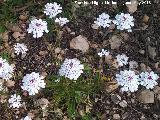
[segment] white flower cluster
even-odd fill
[[[111,21],[112,22],[116,25],[117,25],[117,29],[122,30],[127,30],[128,32],[132,32],[131,27],[135,26],[134,25],[134,20],[133,16],[129,15],[131,14],[127,14],[121,13],[119,16],[118,13],[115,17],[115,20],[112,20],[108,18],[111,16],[107,15],[109,14],[103,13],[100,15],[99,16],[96,21],[93,22],[95,23],[99,26],[101,26],[105,28],[110,26]]]
[[[23,44],[18,43],[14,45],[14,49],[16,54],[19,55],[20,53],[25,54],[26,54],[26,53],[28,50],[27,46],[22,43]]]
[[[24,117],[26,118],[20,119],[23,120],[33,120],[28,116]]]
[[[53,18],[54,17],[58,14],[62,12],[62,7],[58,4],[55,2],[53,3],[47,3],[45,6],[44,14],[45,13],[47,15],[49,15],[49,18]]]
[[[135,26],[134,25],[134,21],[133,23],[134,19],[133,16],[132,16],[129,14],[120,13],[122,14],[118,15],[115,16],[116,20],[113,20],[113,23],[117,25],[117,29],[121,30],[125,30],[125,28],[128,32],[132,32],[131,27]]]
[[[102,49],[101,52],[98,53],[98,54],[101,58],[103,55],[108,56],[109,55],[109,51]]]
[[[7,61],[4,59],[0,58],[0,78],[7,80],[9,80],[13,75],[14,70],[13,66],[9,65]]]
[[[39,75],[39,73],[32,72],[31,74],[26,74],[23,78],[22,83],[23,81],[23,86],[21,86],[22,89],[28,91],[29,93],[29,95],[35,95],[37,93],[39,92],[37,91],[41,89],[39,88],[45,88],[46,83],[45,83],[43,79],[44,79],[44,77]]]
[[[69,22],[70,21],[66,18],[64,18],[58,17],[60,18],[56,18],[55,21],[55,22],[59,23],[60,26],[62,26]]]
[[[158,84],[156,81],[156,80],[160,77],[152,71],[150,72],[142,72],[140,75],[140,84],[144,86],[148,89],[153,89],[154,86]]]
[[[129,91],[133,92],[138,90],[138,85],[142,85],[146,87],[148,89],[153,89],[154,86],[158,84],[156,81],[157,79],[158,81],[159,76],[152,71],[150,72],[143,72],[139,75],[135,75],[135,72],[131,70],[128,71],[126,70],[122,71],[120,71],[120,74],[116,74],[116,79],[118,83],[118,84],[122,86],[121,90],[124,91]]]
[[[15,93],[13,96],[12,94],[8,101],[10,105],[10,107],[17,108],[18,108],[23,105],[21,103],[21,98],[19,94],[18,97]]]
[[[32,33],[33,31],[33,37],[36,38],[42,37],[44,32],[48,33],[49,32],[47,28],[47,22],[46,21],[42,21],[42,19],[33,19],[29,25],[29,28],[27,29],[28,33]]]
[[[42,37],[44,32],[48,33],[49,31],[47,28],[47,23],[46,21],[42,21],[42,19],[33,19],[29,25],[29,28],[27,29],[28,33],[32,33],[33,31],[33,37],[36,38]],[[62,12],[62,7],[58,4],[55,2],[53,3],[47,3],[45,6],[44,13],[47,15],[49,15],[49,18],[53,18],[57,16],[56,15]],[[59,26],[62,26],[70,21],[66,18],[64,18],[58,17],[60,18],[56,18],[55,22],[57,22],[61,25]]]
[[[59,72],[60,76],[64,76],[72,80],[72,79],[77,80],[78,78],[81,74],[82,73],[83,73],[84,66],[81,64],[80,65],[80,61],[78,59],[74,58],[75,59],[65,59],[64,63],[62,64],[60,69]]]
[[[119,54],[116,56],[118,63],[119,66],[127,65],[128,63],[129,56],[128,58],[125,54],[119,55]]]
[[[116,74],[116,79],[118,83],[118,84],[122,86],[121,90],[124,91],[129,91],[133,92],[138,90],[139,80],[139,76],[134,73],[136,72],[129,70],[130,71],[125,70],[124,71],[120,71],[120,74]]]
[[[103,13],[100,15],[99,16],[95,22],[94,20],[94,23],[105,28],[105,27],[109,27],[112,20],[109,19],[110,16],[108,14],[104,13]]]

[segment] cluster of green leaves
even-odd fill
[[[8,0],[5,2],[0,3],[0,32],[6,31],[5,30],[5,26],[6,22],[10,22],[12,23],[16,22],[16,21],[18,17],[17,16],[16,9],[17,5],[19,7],[23,5],[30,0]]]
[[[86,105],[86,99],[87,99],[89,95],[91,95],[95,93],[99,90],[100,86],[100,79],[99,74],[97,74],[93,76],[91,68],[87,66],[85,66],[84,72],[85,76],[81,77],[77,80],[76,81],[70,80],[64,77],[56,76],[54,75],[48,76],[48,82],[46,90],[46,95],[52,96],[54,104],[59,107],[63,108],[65,107],[67,108],[67,112],[68,114],[71,118],[75,118],[76,117],[78,113],[77,112],[77,106],[80,104],[85,103]]]

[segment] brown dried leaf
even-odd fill
[[[11,87],[15,86],[15,81],[9,80],[6,81],[6,86],[10,88]]]
[[[114,59],[112,63],[112,66],[118,69],[119,67],[119,65],[117,59]]]
[[[110,92],[109,93],[117,89],[119,85],[118,85],[116,81],[114,82],[116,83],[111,84],[107,83],[109,84],[106,84],[105,88],[106,92]]]
[[[150,17],[145,14],[143,18],[143,22],[147,23],[149,19],[149,18]]]
[[[120,47],[122,40],[119,36],[115,35],[113,35],[109,41],[111,46],[111,49],[118,49]]]
[[[110,65],[112,65],[112,61],[113,63],[112,58],[113,60],[112,56],[113,55],[107,55],[109,56],[105,56],[105,62]]]
[[[13,32],[22,32],[22,30],[18,25],[14,24],[7,23],[9,24],[6,25],[7,29],[8,29]]]
[[[138,5],[138,1],[136,0],[131,0],[130,2],[132,3],[130,4],[125,5],[128,7],[128,11],[131,13],[134,13],[137,9]]]
[[[46,98],[42,98],[37,100],[38,106],[39,106],[43,109],[47,109],[45,108],[48,107],[49,102]]]

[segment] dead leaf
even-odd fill
[[[120,32],[121,38],[122,36],[124,40],[127,41],[129,39],[129,35],[127,33],[123,32],[121,34]]]
[[[119,85],[118,85],[116,81],[115,82],[111,84],[109,83],[106,84],[105,87],[106,92],[110,93],[111,92],[117,89]]]
[[[0,103],[4,103],[7,102],[7,96],[5,95],[0,95]]]
[[[113,35],[109,41],[111,46],[111,49],[118,49],[120,47],[122,40],[119,36],[115,35]]]
[[[112,65],[112,61],[113,63],[112,58],[113,60],[112,56],[113,55],[107,55],[109,56],[105,56],[105,62],[110,65]]]
[[[155,56],[157,55],[156,50],[156,48],[155,47],[151,47],[149,44],[148,47],[149,57],[154,60]]]
[[[6,81],[6,86],[10,88],[11,87],[15,86],[15,81],[9,80]]]
[[[16,39],[21,36],[20,32],[15,32],[11,35]]]
[[[6,41],[4,42],[8,41],[8,32],[3,32],[5,33],[0,33],[0,38],[4,41]]]
[[[6,26],[8,30],[12,31],[13,32],[22,32],[22,30],[18,25],[14,24],[8,23]]]
[[[112,66],[118,69],[119,67],[119,65],[117,59],[114,59],[112,63]]]
[[[100,26],[96,24],[92,24],[91,26],[93,30],[94,28],[96,31],[99,27]]]
[[[25,21],[29,18],[28,17],[27,15],[20,15],[19,18],[20,20]]]
[[[143,72],[147,71],[147,66],[143,63],[140,64],[141,70],[141,71],[145,71]]]
[[[145,14],[143,18],[143,22],[147,23],[149,19],[149,18],[150,17]]]
[[[46,98],[42,98],[37,100],[37,105],[41,107],[42,109],[46,109],[46,107],[48,107],[49,102]]]
[[[55,54],[59,54],[61,52],[61,48],[57,47],[58,48],[55,48],[54,52],[55,50]]]
[[[134,13],[137,9],[138,5],[138,1],[136,0],[131,0],[130,2],[132,3],[130,4],[125,5],[128,7],[128,11],[131,13]]]
[[[89,44],[87,38],[81,35],[78,36],[74,38],[70,41],[70,48],[81,50],[84,54],[85,51],[86,53],[89,48]]]
[[[46,51],[40,51],[39,54],[40,56],[44,56],[48,54],[49,53],[45,50]]]

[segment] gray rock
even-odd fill
[[[116,104],[117,104],[121,101],[121,97],[119,95],[113,94],[111,96],[111,100]]]
[[[127,102],[124,100],[122,100],[119,104],[120,106],[124,108],[127,107]]]
[[[141,91],[139,94],[138,92],[137,98],[139,102],[146,104],[150,103],[154,103],[154,92],[149,90],[145,90]]]
[[[120,115],[118,114],[114,114],[113,117],[114,120],[119,120],[120,119]]]

